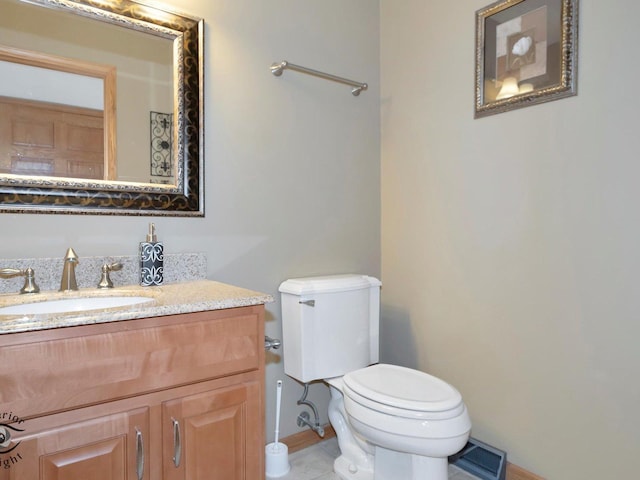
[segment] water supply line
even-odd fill
[[[310,416],[308,412],[304,411],[299,414],[297,418],[297,423],[298,427],[303,427],[305,425],[318,434],[321,438],[324,437],[324,429],[320,424],[318,411],[315,405],[309,400],[307,398],[309,387],[309,383],[304,383],[304,390],[302,396],[297,402],[298,405],[305,405],[312,409],[314,416],[314,422],[310,421]]]

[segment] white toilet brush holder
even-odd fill
[[[271,443],[265,446],[265,454],[266,476],[269,478],[276,478],[284,476],[290,471],[290,466],[288,456],[288,448],[286,444],[282,443]]]
[[[278,380],[276,391],[276,414],[275,437],[274,442],[270,443],[265,446],[265,473],[268,478],[277,478],[286,475],[290,470],[290,466],[288,456],[288,445],[279,442],[279,429],[281,402],[282,386],[282,380]]]

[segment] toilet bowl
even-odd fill
[[[379,309],[380,282],[375,278],[362,275],[341,275],[292,279],[281,284],[285,373],[304,383],[323,379],[330,387],[329,419],[336,433],[341,454],[334,463],[334,470],[342,480],[446,480],[448,476],[448,457],[463,448],[469,438],[471,423],[466,407],[459,392],[445,381],[423,372],[399,366],[378,363]]]
[[[354,434],[343,441],[338,433],[338,440],[342,455],[333,466],[335,470],[342,479],[373,480],[401,479],[414,480],[443,480],[447,478],[447,457],[459,451],[466,443],[469,437],[471,422],[466,408],[458,391],[444,381],[422,372],[394,365],[378,364],[351,372],[341,377],[326,380],[332,391],[332,399],[329,409],[331,423],[341,413]],[[374,469],[370,469],[371,459],[361,462],[368,450],[374,458]],[[370,444],[369,448],[363,447],[363,443]],[[359,447],[362,451],[352,455]]]

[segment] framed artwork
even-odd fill
[[[476,12],[476,61],[475,118],[576,95],[577,91],[578,16],[578,0],[500,0]]]

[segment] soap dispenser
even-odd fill
[[[146,237],[146,242],[140,242],[140,286],[146,286],[162,285],[163,281],[163,246],[162,242],[158,242],[154,223],[149,223],[149,231]]]

